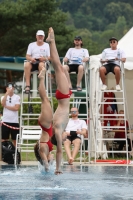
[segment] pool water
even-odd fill
[[[40,199],[49,200],[63,200],[67,199],[72,200],[127,200],[133,200],[133,166],[79,166],[69,165],[63,166],[63,174],[58,176],[54,175],[54,168],[51,168],[49,173],[45,173],[42,169],[38,168],[38,166],[19,166],[16,168],[13,166],[5,165],[0,167],[0,200],[42,200]]]

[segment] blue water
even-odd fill
[[[39,200],[43,199],[48,200],[62,200],[66,199],[73,200],[133,200],[133,167],[129,166],[88,166],[63,166],[63,174],[58,176],[54,175],[54,171],[52,168],[48,174],[38,168],[37,166],[20,166],[16,168],[13,166],[6,165],[4,166],[0,166],[0,200]]]

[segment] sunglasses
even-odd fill
[[[80,41],[80,39],[75,39],[75,41]]]
[[[76,114],[77,111],[70,111],[70,113],[75,114]]]
[[[110,41],[110,43],[116,43],[116,41]]]
[[[11,96],[9,99],[9,103],[11,103]]]

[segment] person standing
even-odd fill
[[[26,58],[28,62],[25,63],[24,69],[26,85],[25,89],[25,93],[27,93],[27,95],[30,91],[30,79],[31,71],[34,71],[39,70],[39,73],[41,70],[43,66],[44,68],[45,61],[46,63],[49,59],[50,61],[50,55],[49,44],[45,42],[44,43],[45,34],[43,30],[38,30],[36,34],[36,40],[38,41],[30,43],[27,50],[26,57]]]
[[[77,91],[82,91],[82,89],[80,85],[83,75],[84,71],[84,63],[89,61],[89,53],[87,49],[83,48],[82,49],[83,44],[81,36],[76,36],[74,39],[74,48],[69,48],[63,60],[65,64],[66,63],[69,63],[64,65],[64,70],[69,84],[69,88],[72,89],[72,85],[70,79],[69,73],[72,72],[76,72],[77,76],[77,82],[76,87]]]
[[[14,84],[11,82],[10,82],[7,84],[6,91],[5,95],[1,97],[1,103],[4,109],[3,109],[2,126],[2,141],[8,141],[11,133],[11,138],[14,145],[15,147],[16,145],[16,137],[18,133],[19,135],[19,125],[18,112],[20,108],[20,99],[19,95],[14,94]]]

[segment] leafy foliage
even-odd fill
[[[0,55],[9,56],[25,56],[28,44],[36,40],[35,35],[37,30],[42,29],[46,32],[46,38],[47,36],[47,31],[50,26],[54,28],[56,37],[56,41],[57,47],[60,57],[64,57],[65,54],[68,48],[72,47],[73,39],[75,35],[81,35],[83,38],[84,47],[89,50],[90,55],[95,54],[99,54],[104,48],[109,46],[108,39],[113,36],[117,37],[119,39],[132,27],[133,9],[133,0],[104,0],[100,1],[94,0],[74,0],[76,1],[68,0],[37,0],[0,0],[0,28]]]
[[[73,1],[69,0],[62,0],[61,6],[60,7],[63,11],[67,13],[69,20],[68,22],[67,20],[67,25],[76,29],[76,31],[80,32],[80,34],[83,38],[83,40],[87,47],[90,53],[90,55],[95,54],[101,53],[101,52],[104,48],[109,47],[108,39],[113,36],[117,37],[119,41],[119,39],[132,27],[133,9],[133,1],[129,0],[104,0],[100,1],[94,0],[81,0],[83,1],[77,0]],[[89,41],[88,38],[82,32],[86,30],[88,30]],[[72,19],[72,23],[71,24],[70,18]]]
[[[64,46],[65,41],[68,41],[70,33],[71,31],[66,27],[64,22],[66,21],[67,15],[60,10],[58,9],[59,3],[55,0],[48,0],[50,1],[44,0],[37,0],[39,1],[31,0],[4,0],[1,2],[0,11],[0,28],[1,26],[0,33],[0,55],[10,56],[8,55],[17,56],[25,56],[28,44],[36,40],[35,37],[37,30],[41,29],[45,30],[47,37],[47,32],[49,27],[51,26],[54,28],[57,38],[57,46],[59,50],[63,54],[65,53]]]

